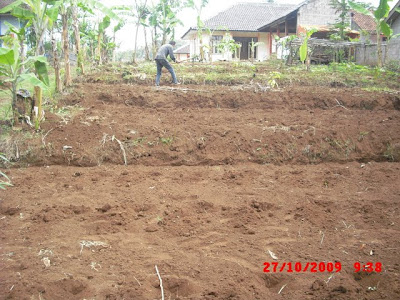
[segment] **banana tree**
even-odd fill
[[[72,0],[71,3],[71,12],[73,24],[72,25],[74,29],[74,34],[76,47],[77,63],[78,67],[83,75],[84,73],[85,75],[85,70],[83,60],[83,53],[81,49],[80,34],[79,28],[78,9],[78,1],[76,0]]]
[[[9,13],[16,17],[20,19],[27,20],[31,22],[36,36],[36,40],[35,51],[36,55],[43,54],[43,41],[45,33],[48,27],[57,19],[58,13],[58,5],[63,1],[49,0],[17,0],[0,10],[0,14]]]
[[[257,47],[264,44],[263,42],[254,42],[252,38],[252,40],[250,44],[249,43],[250,49],[250,56],[252,63],[254,63],[255,55],[255,54]]]
[[[299,49],[300,60],[304,63],[306,60],[306,65],[308,72],[310,69],[310,61],[311,49],[308,44],[308,41],[315,32],[317,32],[317,29],[313,28],[314,29],[307,30],[307,31],[304,37],[303,42]]]
[[[4,23],[7,27],[9,31],[17,36],[20,46],[20,57],[22,62],[24,61],[25,57],[24,58],[25,53],[24,48],[25,50],[25,42],[26,28],[30,26],[31,25],[29,21],[26,24],[20,28],[18,28],[11,24],[12,23],[4,22]]]
[[[13,115],[13,123],[17,125],[20,117],[17,107],[17,92],[21,83],[26,82],[31,83],[34,87],[38,87],[42,90],[48,89],[49,81],[47,70],[47,59],[43,56],[29,57],[26,61],[21,61],[20,46],[18,41],[15,37],[9,36],[4,38],[6,47],[0,48],[0,77],[0,84],[7,86],[11,92],[12,96],[12,100],[11,104]],[[42,113],[41,103],[39,100],[37,108],[35,128],[38,129],[43,116]],[[32,66],[34,67],[36,74],[29,72]]]
[[[161,44],[165,44],[167,42],[167,38],[170,37],[174,40],[175,34],[175,28],[179,25],[183,25],[182,21],[178,19],[177,15],[180,10],[184,7],[184,3],[179,0],[160,0],[157,4],[151,7],[150,8],[150,19],[149,17],[150,24],[154,29],[153,43],[154,51],[157,46],[157,42],[158,36],[157,31],[160,30],[162,34]]]
[[[365,7],[359,4],[349,0],[349,4],[351,8],[362,14],[370,16],[374,19],[376,27],[377,41],[377,59],[378,59],[377,63],[378,67],[382,67],[382,41],[381,36],[382,34],[387,37],[389,37],[394,34],[391,28],[388,23],[387,25],[386,19],[390,12],[390,7],[388,3],[393,0],[380,0],[378,8],[370,10],[366,9]]]
[[[159,11],[157,5],[153,5],[149,7],[149,15],[147,20],[148,24],[148,25],[151,29],[152,47],[152,53],[153,59],[156,55],[157,49],[159,45],[158,44],[158,39],[160,35],[159,35],[158,31],[159,21],[158,23],[159,17]]]
[[[132,59],[133,63],[136,63],[137,48],[137,44],[139,29],[140,27],[144,22],[146,18],[149,13],[149,10],[147,6],[147,0],[135,0],[134,3],[134,8],[135,14],[134,12],[136,30],[134,46],[134,50]]]
[[[100,1],[94,0],[68,0],[71,4],[72,15],[73,19],[75,39],[77,52],[78,62],[78,66],[84,74],[84,65],[83,63],[84,51],[81,50],[81,34],[83,39],[90,44],[91,49],[95,48],[94,47],[94,42],[95,42],[92,38],[95,33],[96,37],[97,43],[96,53],[92,52],[92,57],[95,57],[96,62],[101,62],[101,58],[102,46],[105,45],[102,40],[105,30],[109,25],[105,24],[108,22],[108,21],[103,18],[108,17],[111,23],[111,19],[118,21],[118,25],[114,27],[114,33],[122,28],[125,24],[123,20],[111,9],[102,4]],[[78,14],[78,9],[90,15],[95,15],[97,11],[97,13],[101,13],[103,20],[98,27],[96,33],[92,30],[87,30],[88,28],[82,32],[80,29]],[[81,24],[85,27],[87,24],[83,23]],[[101,41],[99,44],[99,37]]]
[[[18,18],[23,20],[27,20],[29,25],[31,23],[34,29],[36,39],[35,48],[35,52],[36,56],[43,54],[43,41],[46,30],[52,27],[58,16],[58,8],[62,1],[50,0],[17,0],[0,10],[0,14],[5,13],[9,13]],[[36,85],[35,88],[35,97],[39,104],[39,120],[42,113],[41,109],[42,97],[42,89],[40,85]],[[21,63],[20,57],[18,59],[19,63]],[[21,64],[22,70],[25,67]]]
[[[70,63],[70,55],[69,51],[70,47],[69,42],[68,25],[68,21],[70,16],[70,6],[68,2],[63,2],[60,8],[60,12],[62,23],[62,44],[64,56],[64,68],[65,72],[64,77],[64,86],[67,87],[71,86],[72,84],[71,70]]]
[[[236,52],[241,46],[240,44],[235,42],[235,41],[229,33],[226,33],[225,35],[217,47],[220,52],[221,52],[225,55],[229,55],[234,54],[236,59],[237,57]]]
[[[95,59],[100,66],[102,63],[102,52],[101,52],[103,40],[103,36],[105,32],[106,29],[110,26],[111,22],[111,20],[109,16],[105,16],[102,20],[103,21],[99,22],[97,32],[97,42],[96,57]]]
[[[201,20],[201,16],[203,8],[207,5],[209,1],[207,0],[188,0],[186,6],[195,10],[196,10],[197,14],[197,32],[199,40],[200,48],[200,60],[203,61],[205,60],[204,50],[203,41],[203,32],[206,30],[204,22]]]

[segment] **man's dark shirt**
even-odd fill
[[[166,45],[161,46],[156,55],[155,59],[166,59],[168,56],[169,55],[171,59],[175,62],[176,61],[175,57],[173,53],[173,49],[172,45],[168,44],[164,44]]]

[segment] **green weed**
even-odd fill
[[[173,137],[169,137],[165,138],[161,137],[159,139],[162,144],[167,145],[171,145],[173,143],[174,139]]]

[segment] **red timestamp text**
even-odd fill
[[[354,272],[358,273],[359,272],[365,272],[370,273],[375,272],[379,273],[382,272],[382,268],[383,266],[381,262],[371,263],[373,262],[368,262],[365,264],[359,263],[361,262],[357,262],[353,264],[354,268]]]
[[[264,262],[264,273],[283,273],[281,272],[290,273],[296,273],[307,272],[314,273],[321,272],[319,273],[326,272],[331,273],[335,272],[337,273],[342,270],[342,266],[340,262],[304,262],[306,263],[298,262]]]

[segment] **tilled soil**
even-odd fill
[[[14,185],[0,194],[0,299],[161,299],[161,289],[155,266],[160,272],[166,299],[400,299],[399,273],[400,127],[399,94],[373,93],[355,89],[330,89],[314,87],[295,87],[267,92],[252,86],[221,87],[187,86],[155,88],[146,86],[96,83],[81,83],[61,101],[67,107],[48,114],[41,133],[28,140],[22,132],[2,146],[17,168],[6,170]],[[312,271],[305,266],[312,262],[341,266],[340,272]],[[354,272],[356,262],[373,264],[373,272]],[[264,272],[265,262],[278,262],[277,272]],[[302,272],[287,272],[290,263],[301,262]]]

